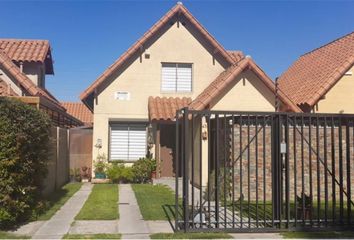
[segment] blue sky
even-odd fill
[[[47,77],[47,87],[59,100],[72,101],[77,101],[80,94],[91,83],[147,30],[178,1],[78,1],[63,0],[61,1],[1,1],[0,38],[49,39],[53,50],[55,76]],[[294,61],[302,54],[343,35],[354,31],[354,1],[199,1],[186,0],[182,2],[199,21],[226,49],[235,50],[241,50],[252,57],[272,79],[278,76]]]

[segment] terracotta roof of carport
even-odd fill
[[[175,119],[176,111],[183,108],[188,106],[191,102],[191,98],[183,97],[184,98],[174,97],[154,97],[150,96],[148,100],[148,104],[149,116],[150,121],[172,121]]]
[[[341,78],[354,64],[354,31],[325,45],[303,55],[290,66],[279,78],[279,86],[297,105],[306,104],[312,106],[318,102],[320,98],[328,92]]]

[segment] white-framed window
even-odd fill
[[[192,64],[188,63],[162,63],[162,73],[161,90],[164,92],[191,92],[192,90]]]
[[[111,161],[135,161],[141,158],[146,156],[147,146],[147,136],[146,123],[110,123],[110,142],[109,157]]]

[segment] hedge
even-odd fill
[[[41,193],[43,181],[46,175],[47,169],[46,165],[49,154],[50,130],[50,120],[47,114],[15,99],[0,97],[0,228],[4,229],[15,226],[19,223],[27,220],[39,212],[42,206],[41,197]]]

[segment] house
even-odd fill
[[[83,92],[80,97],[83,102],[93,113],[93,146],[93,156],[103,153],[107,155],[109,161],[121,160],[127,163],[132,163],[149,152],[157,159],[158,167],[158,177],[167,177],[175,175],[174,166],[175,116],[176,110],[186,107],[197,110],[275,111],[275,86],[273,82],[251,58],[238,51],[227,51],[216,40],[193,16],[182,3],[178,3],[170,10]],[[285,111],[301,111],[286,95],[279,91],[279,100],[281,109]]]
[[[61,102],[61,105],[66,109],[68,113],[78,119],[87,127],[92,127],[93,123],[93,115],[92,113],[83,103],[79,102]]]
[[[354,74],[354,32],[346,35],[307,53],[303,55],[288,68],[279,78],[279,88],[286,94],[305,112],[330,113],[354,113]]]
[[[47,112],[55,126],[66,127],[81,126],[82,122],[76,118],[67,113],[66,109],[58,101],[45,87],[45,76],[49,74],[53,75],[54,71],[50,45],[48,41],[44,40],[33,40],[11,39],[0,39],[0,96],[14,97],[24,102],[32,105]]]

